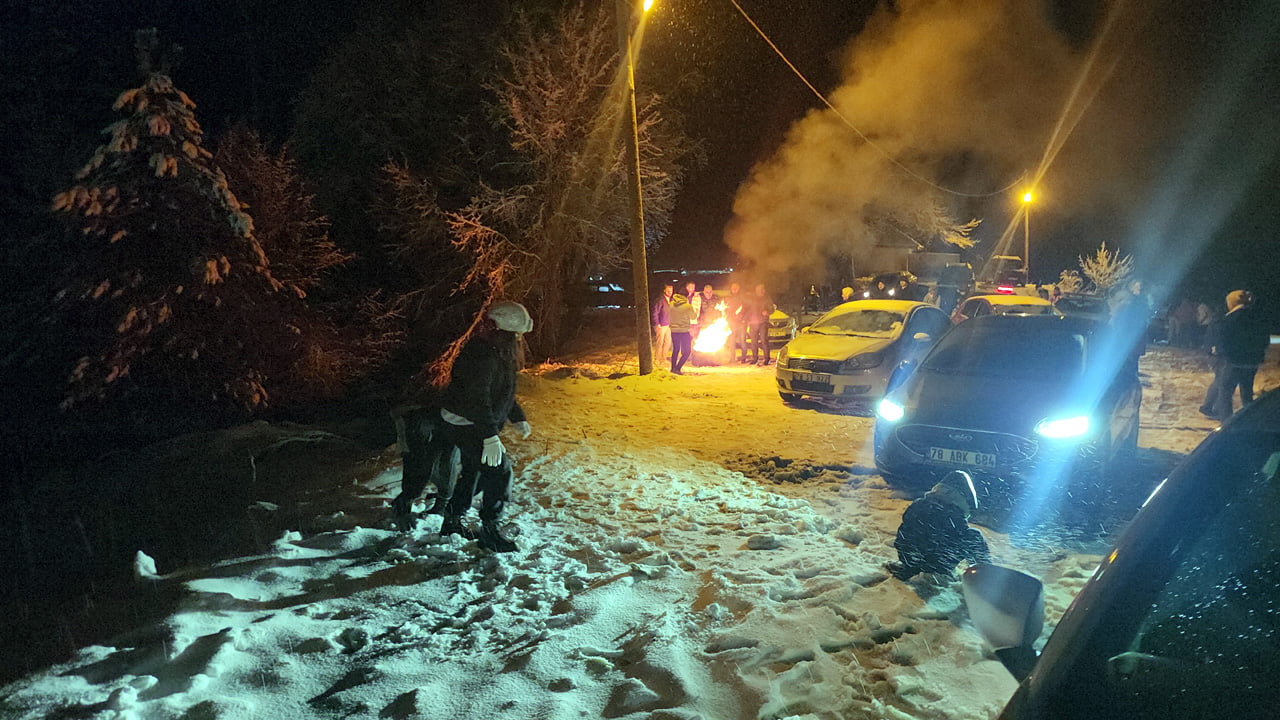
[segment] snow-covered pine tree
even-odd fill
[[[253,222],[202,145],[202,132],[193,112],[195,105],[152,60],[158,43],[154,30],[138,32],[136,44],[144,77],[141,86],[121,92],[113,106],[123,116],[104,131],[108,137],[77,175],[75,184],[54,197],[52,208],[74,232],[67,275],[55,300],[59,319],[75,328],[83,353],[71,371],[64,407],[88,398],[141,391],[150,397],[226,402],[248,409],[267,402],[264,382],[274,368],[288,364],[283,285],[272,276],[265,252],[255,237]],[[123,377],[133,381],[121,388]]]

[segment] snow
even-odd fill
[[[540,366],[522,376],[520,394],[535,431],[528,440],[505,437],[519,474],[509,519],[520,531],[518,552],[493,556],[458,538],[440,539],[438,516],[424,516],[410,533],[359,525],[344,513],[324,518],[331,532],[283,534],[267,553],[161,575],[141,548],[136,563],[141,603],[156,583],[183,583],[186,599],[173,615],[0,689],[2,717],[207,718],[632,718],[649,720],[759,718],[993,718],[1016,685],[970,626],[957,581],[927,575],[902,584],[885,573],[898,520],[909,499],[890,490],[874,472],[870,446],[872,420],[857,413],[784,407],[776,395],[772,367],[693,367],[680,378],[661,370],[640,378],[618,353],[573,366]],[[1202,357],[1161,347],[1143,357],[1145,388],[1139,470],[1150,484],[1215,427],[1196,411],[1209,378]],[[982,527],[997,562],[1027,571],[1046,582],[1047,635],[1096,566],[1107,538],[1013,537]],[[398,465],[352,491],[390,498],[398,487]],[[1280,385],[1274,359],[1258,377],[1260,390]]]

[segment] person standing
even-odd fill
[[[689,359],[692,351],[692,341],[691,328],[694,316],[693,307],[682,294],[674,294],[670,314],[670,327],[673,349],[671,359],[671,371],[675,374],[682,374],[682,368]]]
[[[775,309],[775,305],[767,292],[764,284],[756,284],[753,295],[748,302],[748,330],[752,345],[751,363],[761,366],[765,366],[771,363],[768,332],[770,326],[769,319]],[[764,356],[761,359],[761,350]]]
[[[1246,290],[1234,290],[1226,296],[1227,313],[1222,319],[1216,346],[1217,363],[1214,380],[1201,411],[1223,421],[1233,413],[1234,397],[1238,387],[1242,406],[1253,401],[1253,385],[1257,370],[1265,358],[1265,353],[1270,340],[1269,333],[1259,320],[1252,293]]]
[[[469,539],[476,539],[480,547],[496,552],[509,552],[516,549],[515,543],[501,534],[498,522],[505,504],[510,498],[512,466],[498,433],[507,421],[514,423],[524,439],[530,435],[531,428],[515,396],[518,367],[518,344],[520,336],[532,330],[532,321],[526,309],[518,303],[503,300],[490,307],[478,331],[465,345],[453,364],[449,383],[443,394],[438,430],[447,442],[460,450],[461,471],[445,509],[440,536],[457,534]],[[483,495],[479,513],[482,525],[478,535],[461,522],[477,493]]]
[[[736,360],[743,363],[747,362],[746,327],[746,314],[747,310],[746,299],[741,292],[741,286],[737,283],[731,283],[729,294],[725,300],[725,314],[728,319],[731,332],[730,341],[735,349]]]
[[[1125,289],[1115,295],[1111,317],[1111,323],[1127,365],[1133,372],[1137,373],[1139,359],[1146,351],[1147,340],[1151,315],[1151,310],[1147,296],[1143,294],[1143,284],[1141,280],[1136,279],[1129,282]]]
[[[667,357],[671,351],[672,347],[670,324],[670,311],[672,299],[674,292],[674,285],[663,285],[662,294],[653,304],[651,311],[651,319],[654,330],[654,347],[653,351],[654,357],[661,358]]]

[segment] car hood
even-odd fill
[[[1081,398],[1076,383],[1059,379],[1041,380],[942,374],[920,369],[915,372],[900,393],[904,395],[909,422],[1022,434],[1030,433],[1038,422],[1048,417],[1060,417],[1084,413],[1097,404]]]
[[[789,356],[833,360],[845,360],[853,356],[881,350],[889,346],[897,338],[875,338],[848,336],[825,335],[816,333],[805,333],[798,336],[786,346]]]

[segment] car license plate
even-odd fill
[[[994,454],[940,447],[929,447],[929,459],[933,461],[968,465],[977,467],[990,468],[996,467],[996,455]]]
[[[792,380],[797,381],[830,384],[831,380],[830,375],[822,374],[817,374],[798,372],[792,372]]]

